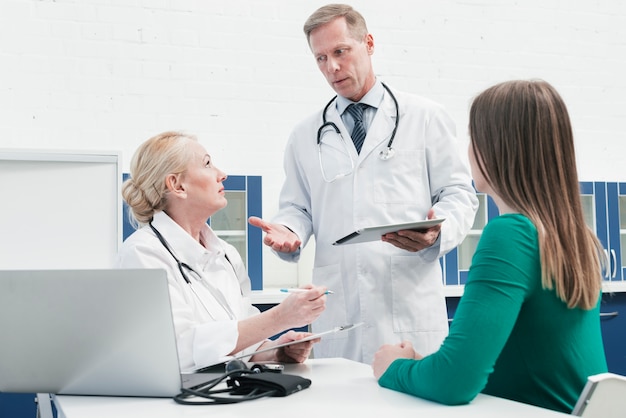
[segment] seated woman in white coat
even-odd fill
[[[236,249],[217,236],[207,223],[208,218],[227,205],[223,183],[227,175],[214,166],[208,153],[194,136],[178,132],[164,132],[144,142],[135,153],[131,161],[130,178],[123,184],[122,195],[130,209],[132,221],[139,229],[126,239],[120,250],[116,263],[119,268],[161,268],[167,271],[181,370],[193,370],[223,361],[230,356],[246,354],[286,342],[300,339],[311,334],[304,332],[289,331],[273,341],[268,338],[285,330],[304,326],[314,321],[325,310],[326,288],[308,285],[305,292],[291,293],[281,304],[261,313],[249,301],[251,285],[243,262]],[[313,343],[320,340],[313,340],[253,355],[248,361],[302,362],[308,358]]]

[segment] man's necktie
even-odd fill
[[[354,127],[351,136],[358,154],[359,153],[363,144],[366,135],[366,131],[363,122],[363,113],[365,109],[368,105],[360,103],[349,105],[346,110],[350,113],[354,120]]]

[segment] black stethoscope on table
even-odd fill
[[[395,104],[396,116],[395,125],[390,138],[385,149],[379,153],[379,158],[382,160],[387,160],[391,158],[395,155],[395,151],[392,146],[398,128],[399,118],[399,107],[397,99],[389,88],[385,83],[381,83],[387,92],[388,92]],[[322,124],[318,130],[317,135],[317,142],[320,159],[320,166],[321,164],[321,142],[323,134],[326,128],[332,128],[340,136],[345,145],[345,141],[342,136],[340,130],[335,123],[331,121],[327,121],[326,116],[328,110],[333,102],[336,100],[337,96],[334,96],[326,105],[322,113]]]
[[[185,270],[185,269],[199,276],[199,275],[192,267],[178,259],[173,252],[165,239],[159,231],[149,222],[150,227],[160,242],[173,258],[174,259],[183,278],[206,311],[214,320],[216,319],[200,297],[196,292],[190,279]],[[212,290],[208,285],[207,288],[212,295],[226,312],[229,315],[230,319],[236,319],[236,314],[232,311],[223,294],[216,289],[217,293]],[[235,272],[234,267],[231,262],[226,253],[224,253],[224,256]]]

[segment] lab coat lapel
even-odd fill
[[[336,106],[332,106],[332,109],[329,109],[327,116],[327,120],[334,123],[339,128],[344,139],[347,143],[347,148],[350,153],[350,157],[355,161],[357,160],[358,156],[357,152],[351,137],[350,133],[344,124],[343,121],[336,108]],[[343,145],[341,145],[335,141],[333,145],[343,152]]]

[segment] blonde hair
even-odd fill
[[[573,134],[568,112],[564,102],[554,87],[542,80],[518,80],[497,84],[478,95],[471,105],[469,127],[471,142],[479,169],[490,186],[507,205],[528,217],[536,227],[538,234],[543,289],[555,289],[557,296],[569,306],[590,309],[596,306],[601,291],[602,269],[605,264],[602,245],[594,234],[585,224],[579,188]]]
[[[188,146],[190,141],[198,141],[195,136],[175,131],[168,131],[155,136],[142,143],[132,157],[130,169],[130,176],[124,183],[122,189],[123,198],[130,208],[129,214],[131,224],[135,226],[148,223],[152,220],[155,213],[164,209],[167,203],[167,191],[165,180],[169,174],[179,174],[185,171],[193,153]]]

